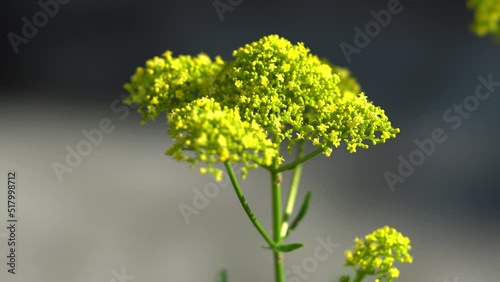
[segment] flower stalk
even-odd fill
[[[212,174],[218,182],[223,179],[223,170],[216,165],[223,163],[239,201],[249,219],[273,252],[275,277],[275,282],[285,282],[284,254],[301,247],[300,243],[284,244],[285,239],[304,217],[308,209],[311,195],[308,191],[295,219],[291,221],[295,206],[304,163],[317,156],[321,153],[327,157],[343,142],[350,153],[355,153],[358,148],[368,148],[370,143],[374,145],[383,143],[399,134],[399,129],[392,126],[384,111],[369,101],[347,69],[332,65],[325,60],[313,55],[303,43],[294,44],[278,35],[270,35],[232,51],[234,60],[227,62],[216,56],[213,61],[207,54],[173,56],[173,52],[168,51],[147,61],[144,67],[139,67],[125,86],[130,95],[123,101],[128,104],[137,104],[144,121],[156,119],[161,113],[165,113],[169,127],[168,132],[174,142],[165,153],[178,161],[188,162],[192,168],[200,164],[199,172]],[[271,180],[272,234],[268,233],[252,211],[246,200],[233,168],[232,163],[240,163],[243,180],[251,169],[264,168],[269,171]],[[293,175],[287,199],[283,210],[282,174],[293,169]],[[280,150],[285,141],[289,144],[289,151],[297,150],[295,160],[284,165]],[[399,273],[394,268],[388,268],[386,277],[395,278]],[[307,143],[316,147],[311,153],[303,154]],[[369,271],[355,277],[355,282],[360,282]],[[355,265],[356,261],[350,261],[349,265]]]
[[[291,184],[287,202],[283,219],[283,225],[282,229],[281,234],[284,238],[287,235],[290,222],[289,221],[290,216],[293,212],[299,187],[302,171],[302,162],[296,166],[294,170]],[[305,144],[302,139],[298,144],[298,149],[296,157],[297,160],[301,159],[304,151]]]
[[[262,225],[256,217],[248,204],[244,196],[232,166],[229,162],[225,162],[224,164],[228,173],[230,180],[238,198],[242,206],[248,217],[258,231],[264,239],[268,244],[270,248],[274,249],[276,245],[272,238],[268,235],[266,231]]]
[[[273,231],[274,241],[277,245],[281,244],[282,240],[281,232],[282,222],[282,203],[281,186],[282,178],[281,174],[275,170],[271,172],[271,186],[272,202],[273,224]],[[274,249],[273,252],[274,257],[275,273],[275,282],[285,282],[284,265],[284,255],[281,251]],[[278,162],[276,158],[272,167],[278,167]]]

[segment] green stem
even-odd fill
[[[354,282],[361,282],[364,278],[366,275],[367,274],[361,271],[357,271],[356,275],[353,281]]]
[[[282,220],[282,213],[281,184],[282,180],[281,177],[281,173],[277,172],[276,169],[278,166],[278,159],[276,158],[273,163],[273,171],[271,171],[272,201],[273,223],[273,229],[274,241],[277,245],[281,244],[282,238],[281,234]],[[283,253],[273,249],[274,256],[275,272],[275,282],[284,282],[285,280],[284,270]]]
[[[245,198],[238,182],[231,164],[229,162],[225,162],[224,164],[228,173],[233,186],[239,200],[241,204],[247,215],[255,227],[272,249],[277,245],[272,239],[267,233],[262,225],[255,216],[248,204]]]
[[[314,157],[320,153],[323,152],[323,149],[319,148],[305,156],[298,159],[293,162],[283,166],[275,168],[276,172],[281,172],[293,169],[304,162]]]
[[[283,221],[283,229],[281,234],[283,237],[287,235],[289,224],[288,220],[293,211],[295,202],[296,202],[296,198],[298,191],[302,170],[302,162],[296,166],[294,171],[291,185],[284,216]],[[296,158],[297,160],[302,158],[304,148],[305,144],[303,140],[300,140],[298,146],[297,156]]]

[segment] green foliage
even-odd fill
[[[276,250],[282,252],[290,252],[292,251],[300,248],[303,247],[303,244],[299,243],[293,243],[291,244],[279,245],[275,247]]]
[[[400,232],[393,228],[386,226],[376,230],[370,234],[366,235],[363,241],[358,238],[354,239],[356,244],[352,250],[345,251],[346,261],[345,265],[354,267],[357,273],[357,277],[364,277],[367,275],[379,275],[373,282],[379,282],[383,279],[389,282],[399,277],[399,270],[392,265],[396,261],[403,263],[412,263],[413,258],[409,253],[411,248],[410,243],[410,239],[402,235]],[[358,281],[356,278],[354,281]]]
[[[346,275],[343,275],[339,280],[339,282],[348,282],[350,281],[350,277]]]
[[[467,5],[469,9],[474,10],[474,20],[471,26],[472,31],[479,36],[484,36],[490,34],[500,38],[500,0],[468,0]]]
[[[222,268],[221,268],[217,274],[216,279],[215,281],[218,282],[226,282],[228,281],[227,276],[227,271],[225,267],[224,267]]]
[[[309,203],[312,195],[311,191],[308,191],[303,201],[298,213],[296,217],[292,222],[289,227],[288,232],[289,233],[294,230],[295,230],[298,225],[305,216],[309,208]]]
[[[218,57],[213,61],[206,55],[173,57],[171,52],[165,52],[162,58],[156,57],[147,61],[145,67],[139,67],[125,88],[130,94],[125,103],[137,103],[144,122],[155,118],[161,113],[165,113],[170,127],[169,134],[173,137],[174,143],[166,152],[177,160],[189,162],[193,166],[200,162],[206,164],[200,171],[214,174],[217,179],[221,179],[223,173],[212,164],[227,161],[244,163],[243,178],[248,169],[269,166],[275,159],[279,164],[284,161],[279,150],[281,142],[288,140],[290,150],[299,140],[306,140],[322,150],[324,155],[329,156],[343,141],[352,154],[358,148],[368,148],[367,140],[374,145],[395,137],[399,130],[393,127],[382,109],[373,105],[360,90],[359,86],[346,70],[323,62],[301,43],[294,44],[276,35],[271,35],[233,51],[234,60],[225,63]]]

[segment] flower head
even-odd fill
[[[125,87],[131,95],[124,102],[138,104],[144,120],[155,119],[161,111],[166,113],[170,127],[169,134],[173,137],[174,145],[166,152],[178,160],[187,161],[194,165],[203,161],[207,166],[200,171],[214,173],[217,177],[221,173],[212,166],[217,162],[231,161],[244,163],[244,173],[248,169],[282,162],[279,149],[282,142],[287,141],[289,150],[300,140],[305,140],[322,149],[324,155],[329,156],[334,148],[344,142],[350,152],[356,152],[356,148],[368,148],[368,140],[373,144],[382,143],[398,134],[399,129],[393,127],[382,109],[373,105],[361,91],[359,86],[346,69],[334,67],[311,54],[309,49],[302,43],[294,44],[276,35],[270,35],[233,51],[234,60],[225,63],[219,57],[213,61],[206,55],[172,57],[172,52],[166,52],[162,58],[156,57],[148,61],[145,67],[139,68]]]
[[[131,81],[124,86],[130,95],[123,101],[126,103],[133,103],[139,105],[138,110],[143,116],[143,122],[148,120],[157,118],[160,113],[164,112],[168,113],[173,109],[184,105],[199,97],[206,96],[211,81],[220,71],[224,63],[220,57],[216,57],[214,62],[207,55],[202,53],[195,57],[187,55],[182,55],[178,57],[173,57],[171,51],[167,51],[160,57],[155,57],[147,61],[144,67],[138,67],[135,72],[131,77]]]
[[[346,68],[338,66],[332,65],[330,64],[333,72],[339,75],[340,79],[340,81],[338,85],[339,89],[339,90],[343,92],[343,96],[352,98],[362,93],[362,91],[360,86],[356,79],[352,76],[350,71]],[[323,60],[324,62],[329,64],[324,58]]]
[[[278,155],[277,147],[268,137],[266,132],[256,124],[248,121],[243,121],[240,116],[238,108],[230,108],[223,106],[212,98],[199,98],[181,108],[177,108],[169,115],[168,122],[170,126],[169,133],[174,138],[174,145],[169,148],[166,153],[176,159],[189,162],[194,165],[198,162],[206,162],[207,168],[201,168],[201,173],[210,172],[218,178],[222,175],[220,170],[212,166],[216,163],[228,161],[235,162],[242,162],[246,165],[242,170],[244,177],[248,168],[253,168],[259,165],[271,165],[271,161]]]
[[[357,238],[355,240],[356,245],[352,249],[345,252],[346,261],[345,265],[354,267],[359,272],[369,275],[378,275],[375,281],[381,281],[384,279],[389,282],[399,277],[399,270],[393,266],[394,262],[398,261],[402,263],[412,263],[413,259],[409,252],[411,248],[409,238],[404,236],[394,228],[386,226],[376,230],[372,233],[365,236],[364,240]]]
[[[309,49],[301,43],[293,44],[287,40],[276,35],[271,35],[233,51],[235,60],[226,64],[213,85],[213,93],[229,107],[240,106],[242,119],[256,122],[273,136],[273,140],[278,144],[285,140],[289,141],[289,150],[299,139],[305,139],[329,153],[332,147],[338,147],[341,141],[345,142],[350,152],[355,152],[357,147],[367,148],[366,140],[376,144],[385,142],[389,138],[393,138],[400,130],[392,127],[383,110],[373,105],[361,91],[359,86],[346,69],[339,67],[332,68],[328,63],[311,54]]]
[[[479,36],[484,36],[488,34],[492,34],[500,38],[500,0],[468,0],[467,5],[470,10],[475,10],[474,15],[474,20],[471,26],[472,31]]]

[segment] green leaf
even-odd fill
[[[221,268],[217,274],[216,279],[215,281],[218,282],[225,282],[229,281],[227,279],[227,271],[225,267],[224,267],[222,268]]]
[[[350,280],[350,276],[346,275],[343,275],[339,280],[339,282],[349,282]]]
[[[295,229],[306,214],[308,210],[311,197],[312,194],[311,191],[308,191],[303,201],[300,209],[299,212],[296,217],[292,222],[289,229],[289,232]]]
[[[280,245],[275,247],[275,250],[282,252],[290,252],[292,251],[300,248],[303,247],[303,244],[299,243],[291,243],[293,244]]]

